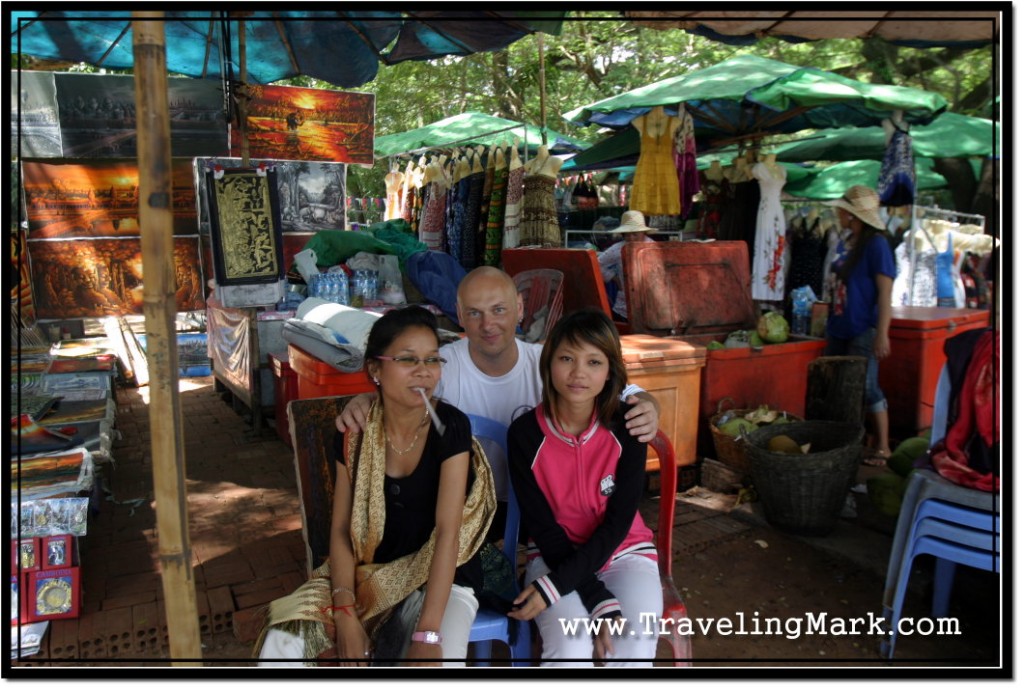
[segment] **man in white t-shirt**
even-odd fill
[[[516,338],[516,329],[523,316],[523,301],[511,277],[496,267],[480,267],[468,273],[459,284],[457,303],[459,321],[467,337],[440,347],[440,356],[446,360],[435,395],[467,413],[491,418],[507,426],[512,420],[541,403],[542,385],[538,363],[543,346],[539,343],[527,343]],[[653,396],[635,385],[628,385],[623,394],[624,401],[635,405],[627,414],[627,427],[638,440],[648,442],[656,436],[659,422],[659,407]],[[376,394],[361,394],[350,401],[336,420],[338,430],[363,429],[369,408]],[[504,474],[495,472],[497,498],[505,500],[507,483]]]

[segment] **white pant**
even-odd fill
[[[469,634],[479,606],[471,588],[453,584],[442,620],[440,633],[443,640],[442,648],[444,659],[443,666],[464,666],[467,654]],[[301,636],[272,628],[266,634],[259,656],[261,660],[279,658],[291,659],[295,662],[267,661],[258,662],[258,666],[275,666],[296,667],[304,665],[305,645]],[[410,623],[409,630],[413,627],[415,623]]]
[[[640,555],[625,555],[613,561],[608,569],[596,575],[619,601],[625,623],[622,637],[612,637],[613,652],[604,661],[605,666],[634,667],[653,666],[658,640],[658,626],[654,622],[661,618],[663,603],[660,578],[656,561]],[[593,666],[593,643],[591,635],[583,625],[591,618],[578,593],[574,591],[565,595],[538,615],[535,619],[543,644],[541,666],[567,666],[580,667]],[[530,583],[551,571],[541,557],[536,557],[527,564],[526,582]],[[563,622],[576,623],[580,626],[574,635],[563,630]]]

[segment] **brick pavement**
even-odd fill
[[[191,553],[203,652],[224,647],[222,637],[244,634],[236,646],[228,646],[228,655],[246,654],[255,632],[253,612],[303,582],[306,572],[299,508],[291,450],[268,428],[263,436],[252,435],[251,425],[214,391],[212,376],[182,380],[180,399],[182,409]],[[97,475],[103,496],[89,522],[88,535],[80,539],[83,603],[79,619],[52,621],[40,655],[21,661],[30,665],[44,664],[44,660],[120,661],[166,660],[169,656],[156,525],[146,389],[118,389],[115,427],[121,436],[113,442],[113,463],[99,467]]]

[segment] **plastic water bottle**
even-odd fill
[[[322,287],[321,275],[318,273],[310,276],[310,281],[308,287],[308,297],[321,297]]]
[[[349,291],[349,284],[347,275],[343,272],[336,274],[337,294],[337,298],[335,301],[339,304],[346,305],[346,306],[350,304]]]
[[[340,282],[337,274],[329,274],[330,288],[330,294],[329,299],[332,303],[339,304],[340,302]]]

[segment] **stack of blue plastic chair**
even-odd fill
[[[505,613],[481,607],[478,611],[471,628],[469,641],[473,646],[473,657],[480,659],[491,659],[491,641],[496,640],[502,641],[509,647],[512,666],[529,666],[531,662],[531,631],[529,623],[509,618]],[[515,571],[516,568],[520,511],[512,486],[508,482],[508,503],[502,552]],[[504,465],[507,475],[507,427],[492,419],[468,414],[473,435],[479,439],[488,439],[498,446],[506,456],[498,466]]]
[[[911,473],[904,496],[891,550],[883,599],[883,614],[891,632],[881,645],[882,657],[893,658],[905,596],[915,557],[924,553],[936,557],[931,617],[945,617],[948,613],[952,583],[957,563],[998,573],[1000,565],[1000,496],[954,484],[931,470],[919,469]],[[948,398],[948,375],[944,370],[936,395],[936,411],[932,439],[933,444],[945,435],[945,406],[937,405]]]

